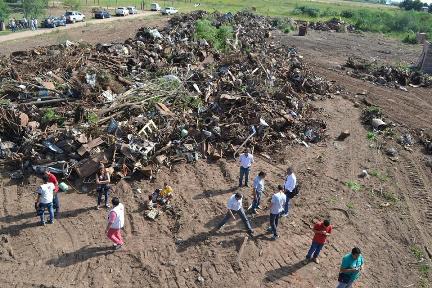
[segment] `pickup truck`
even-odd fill
[[[67,23],[85,22],[85,15],[79,12],[75,11],[67,11],[65,14],[66,19]]]
[[[174,14],[178,12],[178,10],[173,7],[167,7],[161,10],[162,15],[170,15]]]
[[[129,10],[125,7],[118,7],[115,11],[116,16],[125,16],[129,15]]]

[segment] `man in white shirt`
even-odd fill
[[[268,230],[268,231],[273,233],[272,239],[275,240],[280,236],[277,233],[278,220],[279,220],[280,213],[284,211],[284,206],[286,202],[286,195],[284,194],[284,190],[282,185],[278,185],[278,191],[274,193],[271,200],[270,213],[270,226]]]
[[[294,168],[290,167],[287,170],[287,176],[284,185],[284,189],[286,197],[285,207],[284,208],[283,217],[287,217],[288,216],[289,208],[289,200],[295,196],[293,192],[297,185],[297,182],[295,174],[293,173],[293,169]]]
[[[239,183],[239,187],[242,187],[243,181],[243,176],[245,179],[245,186],[249,187],[248,186],[248,184],[250,169],[251,166],[254,161],[253,155],[250,152],[248,148],[246,148],[244,152],[240,155],[239,159],[240,163],[240,172]]]
[[[254,180],[253,187],[254,195],[254,199],[251,207],[252,211],[252,213],[257,213],[255,209],[261,209],[261,207],[259,206],[261,198],[264,193],[265,187],[265,181],[264,181],[266,174],[265,172],[261,171],[258,175]]]
[[[245,214],[242,204],[242,194],[241,194],[237,192],[229,198],[227,205],[228,210],[225,217],[224,218],[218,225],[216,229],[218,230],[222,228],[229,220],[231,218],[236,221],[234,214],[238,214],[246,227],[249,235],[253,236],[253,231],[252,229],[249,221]]]
[[[45,209],[47,208],[49,212],[50,217],[49,224],[53,224],[54,220],[54,217],[53,202],[55,185],[53,183],[49,182],[49,178],[45,173],[43,176],[44,185],[43,183],[37,190],[38,195],[36,200],[35,207],[39,210],[41,210],[40,215],[41,221],[41,225],[45,225]]]

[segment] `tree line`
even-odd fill
[[[403,0],[399,5],[400,8],[406,10],[410,11],[408,10],[422,11],[423,9],[423,7],[427,7],[429,13],[432,13],[432,3],[429,5],[420,1],[421,0]]]

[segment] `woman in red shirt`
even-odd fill
[[[318,264],[319,262],[318,257],[326,241],[327,236],[329,236],[332,231],[332,227],[329,220],[324,220],[323,222],[319,222],[314,225],[313,230],[315,232],[310,249],[309,250],[306,257],[306,260],[309,261],[311,260]]]

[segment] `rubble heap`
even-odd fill
[[[428,87],[432,86],[432,77],[419,71],[403,67],[399,67],[377,64],[376,61],[371,61],[357,57],[349,57],[345,66],[354,70],[347,73],[353,77],[373,82],[381,85],[385,85],[391,87],[409,86],[417,87],[419,86],[424,87]]]
[[[316,117],[317,112],[310,101],[330,94],[335,88],[331,83],[313,74],[302,61],[296,50],[274,44],[269,40],[273,31],[271,19],[245,12],[234,14],[208,14],[202,11],[173,17],[166,28],[159,30],[147,27],[141,28],[134,39],[129,39],[122,43],[100,44],[93,46],[68,42],[64,44],[15,53],[0,61],[1,106],[0,117],[0,158],[15,160],[27,167],[43,164],[67,175],[74,171],[81,178],[93,175],[99,162],[110,163],[122,178],[138,170],[147,175],[154,163],[170,165],[179,161],[194,161],[200,157],[217,159],[235,154],[242,145],[252,145],[256,151],[270,154],[291,143],[318,142],[325,136],[325,123]],[[203,18],[210,19],[216,28],[226,24],[233,28],[232,39],[226,39],[228,48],[226,52],[218,51],[206,40],[197,38],[195,33],[196,21]]]
[[[343,20],[337,18],[333,18],[329,20],[324,22],[310,22],[308,27],[311,29],[315,30],[326,31],[347,32],[352,32],[356,31],[355,26],[350,24],[345,23]]]

